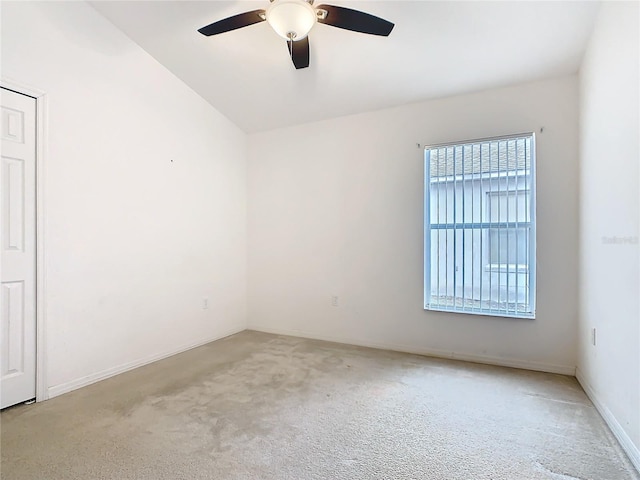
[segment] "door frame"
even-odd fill
[[[2,76],[0,80],[0,86],[20,94],[35,98],[36,102],[36,401],[40,402],[48,399],[47,367],[46,328],[46,292],[45,257],[45,170],[47,153],[48,125],[48,94],[42,90],[15,80]]]

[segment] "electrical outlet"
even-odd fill
[[[594,347],[596,344],[596,329],[595,327],[591,329],[591,342]]]
[[[209,308],[209,299],[206,297],[204,297],[202,301],[202,309],[205,310]]]
[[[332,296],[331,297],[331,306],[334,307],[338,307],[338,303],[339,299],[338,296],[334,296],[336,295]]]

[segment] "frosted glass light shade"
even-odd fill
[[[276,33],[287,40],[292,39],[295,41],[305,38],[316,23],[316,12],[310,4],[303,0],[275,0],[266,11],[266,19]]]

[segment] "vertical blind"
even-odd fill
[[[533,318],[535,314],[535,136],[531,133],[425,147],[425,309],[505,316]]]

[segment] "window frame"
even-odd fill
[[[537,302],[536,294],[537,288],[536,261],[537,257],[536,212],[536,190],[537,152],[535,132],[521,133],[484,138],[424,145],[423,153],[424,175],[423,181],[424,203],[423,201],[424,249],[423,265],[424,269],[423,297],[423,306],[425,310],[498,317],[504,317],[518,319],[535,319]],[[430,197],[431,173],[430,159],[426,152],[436,149],[448,147],[461,147],[471,145],[512,140],[530,138],[530,178],[528,187],[522,190],[528,190],[530,194],[529,217],[529,261],[526,271],[528,275],[528,289],[529,311],[523,312],[497,309],[466,307],[463,303],[461,307],[456,306],[456,298],[455,293],[457,288],[454,279],[454,297],[453,306],[430,303],[431,295],[431,234],[432,230]],[[457,230],[456,225],[462,225],[466,222],[452,222],[455,237]],[[508,274],[514,274],[524,273],[517,267],[515,271],[501,272]],[[455,167],[452,175],[455,186],[456,173]],[[483,224],[493,223],[480,221]],[[487,227],[486,232],[488,238],[489,234]],[[485,233],[480,229],[481,236]],[[498,274],[498,270],[491,271]]]

